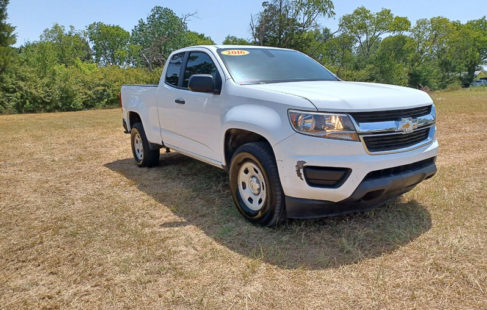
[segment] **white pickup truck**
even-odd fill
[[[234,202],[241,214],[251,222],[269,226],[278,224],[287,218],[312,218],[368,209],[379,206],[389,199],[409,191],[420,182],[433,176],[436,171],[435,159],[438,151],[435,106],[427,93],[415,89],[381,84],[342,81],[313,59],[295,50],[249,46],[194,46],[175,51],[169,57],[158,85],[123,85],[121,92],[124,131],[131,134],[132,151],[137,165],[149,167],[159,164],[160,148],[168,148],[228,171],[230,187]]]

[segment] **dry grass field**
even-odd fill
[[[312,221],[290,221],[276,229],[256,227],[243,220],[232,203],[226,175],[223,171],[175,153],[161,155],[161,166],[153,169],[137,168],[132,159],[128,136],[122,133],[119,109],[63,113],[0,116],[0,309],[308,309],[487,309],[487,90],[462,90],[433,93],[439,116],[440,151],[437,175],[385,207],[364,213]]]

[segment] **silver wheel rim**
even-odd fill
[[[238,187],[241,198],[246,207],[253,211],[259,211],[264,205],[266,198],[266,185],[262,171],[260,170],[258,166],[251,162],[245,162],[240,168],[238,174]]]
[[[135,154],[137,161],[141,161],[143,158],[143,146],[142,139],[139,133],[136,133],[134,137],[134,148]]]

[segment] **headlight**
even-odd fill
[[[345,114],[317,113],[290,110],[288,113],[291,124],[295,131],[303,134],[327,138],[354,141],[359,141],[354,125],[349,116]]]

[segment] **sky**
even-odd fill
[[[38,40],[42,31],[56,23],[67,26],[72,25],[79,30],[83,29],[91,23],[100,21],[107,24],[116,24],[130,32],[139,19],[147,17],[153,7],[157,5],[169,7],[179,16],[191,13],[196,13],[188,22],[188,29],[210,36],[217,44],[221,43],[228,34],[248,39],[251,39],[249,24],[251,15],[255,15],[260,11],[262,0],[168,0],[164,1],[146,0],[131,1],[127,0],[11,0],[7,9],[8,13],[8,22],[16,27],[17,41],[16,47],[28,42]],[[442,16],[463,22],[473,19],[477,19],[487,15],[487,0],[469,0],[465,1],[451,0],[366,0],[362,1],[340,0],[334,0],[336,17],[319,20],[321,25],[330,28],[333,32],[337,29],[340,16],[352,13],[355,8],[363,6],[374,12],[386,8],[391,9],[393,14],[408,17],[413,24],[417,19],[438,16]]]

